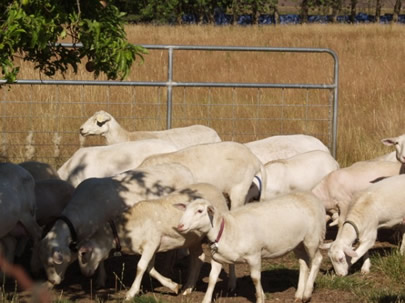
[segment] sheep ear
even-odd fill
[[[354,258],[358,256],[357,252],[355,251],[350,247],[346,246],[345,248],[344,246],[344,253],[348,256]]]
[[[103,111],[102,113],[98,113],[96,116],[96,121],[99,123],[103,123],[109,121],[111,119],[109,115],[106,115]]]
[[[385,145],[390,146],[397,144],[396,143],[396,142],[395,138],[385,138],[380,141]]]
[[[186,205],[183,203],[177,203],[172,205],[174,206],[174,207],[180,210],[184,211],[186,209]]]
[[[207,212],[210,217],[213,217],[215,212],[214,208],[212,206],[208,206],[207,208]]]

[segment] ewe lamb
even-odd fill
[[[99,277],[102,284],[106,276],[101,262],[109,257],[119,244],[119,249],[126,254],[141,254],[137,267],[135,280],[126,295],[126,299],[131,299],[138,294],[143,276],[146,271],[163,285],[177,294],[179,290],[178,284],[158,273],[154,267],[154,260],[156,252],[163,252],[180,248],[189,248],[191,257],[187,283],[183,286],[184,294],[189,294],[195,287],[204,258],[202,247],[203,236],[198,233],[181,234],[176,230],[177,224],[183,212],[173,206],[178,203],[188,203],[194,200],[203,198],[208,199],[219,209],[227,211],[227,203],[223,195],[215,186],[204,183],[197,183],[159,199],[142,201],[133,206],[128,212],[124,212],[95,233],[92,237],[79,243],[78,261],[83,275],[92,276],[100,264]]]
[[[29,172],[17,164],[9,163],[0,163],[0,243],[0,253],[4,253],[8,262],[13,262],[16,242],[15,237],[25,236],[27,232],[33,240],[35,246],[41,237],[41,229],[36,220],[35,185],[34,179]]]
[[[331,245],[328,254],[337,275],[344,276],[348,274],[350,266],[357,262],[365,254],[365,259],[361,269],[361,273],[368,273],[371,265],[367,252],[375,243],[377,236],[377,230],[380,228],[386,228],[399,227],[402,234],[401,254],[404,254],[405,250],[404,232],[405,204],[405,175],[400,175],[387,178],[379,182],[372,185],[365,190],[359,193],[348,213],[346,218],[338,232],[336,239]],[[353,249],[354,242],[359,242],[359,246],[355,249]]]
[[[382,156],[377,159],[380,159],[385,160],[398,161],[402,163],[405,163],[405,134],[397,137],[387,138],[382,139],[381,142],[385,145],[389,146],[393,146],[395,147],[395,151]]]
[[[19,163],[19,165],[28,171],[33,177],[35,181],[45,180],[50,179],[60,179],[60,178],[57,172],[52,166],[47,163],[40,162],[36,161],[25,161],[27,162],[23,162]]]
[[[148,139],[160,139],[168,141],[179,149],[198,144],[217,142],[221,141],[220,137],[214,129],[201,125],[194,125],[186,127],[169,129],[160,131],[138,131],[130,132],[121,127],[111,114],[104,111],[98,111],[83,124],[80,128],[80,134],[83,136],[100,135],[105,137],[107,145],[128,141],[132,141]]]
[[[171,163],[153,166],[146,168],[126,171],[111,177],[86,179],[76,188],[71,199],[47,234],[40,242],[39,256],[48,276],[48,281],[53,285],[59,284],[62,280],[68,265],[75,260],[77,242],[91,236],[109,220],[125,211],[141,200],[157,198],[194,183],[193,177],[189,170],[180,164]]]
[[[287,135],[273,136],[259,140],[246,143],[245,144],[262,162],[264,164],[270,161],[280,159],[288,158],[297,154],[315,150],[319,150],[327,152],[330,152],[328,148],[318,139],[312,136],[299,134],[297,135]]]
[[[341,224],[345,219],[349,208],[352,203],[354,194],[367,188],[373,184],[372,182],[382,177],[387,177],[397,175],[400,173],[401,163],[388,161],[374,161],[360,161],[355,163],[348,167],[338,169],[332,172],[322,179],[311,191],[323,202],[328,213],[334,213],[334,221],[329,225]]]
[[[118,143],[113,145],[85,147],[78,149],[57,171],[61,179],[68,181],[75,187],[84,180],[91,177],[107,177],[135,168],[147,157],[154,154],[164,153],[176,151],[177,149],[174,145],[163,140],[157,139],[150,139],[131,142]]]
[[[235,142],[225,141],[227,142],[210,143],[192,146],[175,152],[151,156],[145,159],[139,167],[145,167],[161,163],[171,163],[169,162],[179,163],[190,169],[197,183],[209,183],[214,185],[219,188],[222,192],[228,194],[231,202],[231,208],[235,208],[244,204],[249,189],[256,174],[261,173],[262,181],[266,185],[266,176],[263,164],[260,161],[247,147],[242,144]],[[261,199],[265,198],[263,193]]]
[[[338,169],[339,165],[329,152],[317,150],[298,154],[286,159],[273,160],[265,164],[267,184],[258,184],[258,182],[255,178],[254,182],[256,186],[251,186],[247,199],[247,201],[253,201],[257,199],[258,188],[263,187],[263,190],[267,199],[275,197],[279,195],[288,193],[295,190],[302,191],[308,191],[310,190],[321,181],[321,179],[331,172]],[[259,180],[260,178],[260,174],[258,174]]]
[[[314,282],[322,260],[322,255],[319,250],[319,246],[323,243],[325,232],[325,210],[321,201],[308,192],[297,192],[260,202],[254,202],[230,211],[221,211],[215,207],[207,200],[199,199],[187,205],[177,205],[185,210],[177,229],[182,233],[199,232],[206,235],[211,244],[212,260],[208,287],[202,303],[211,303],[214,288],[222,267],[223,263],[233,264],[246,261],[249,265],[252,279],[256,289],[256,303],[265,303],[265,296],[261,284],[261,258],[275,258],[283,255],[293,250],[298,258],[300,266],[298,287],[295,296],[296,300],[308,301],[312,294]]]

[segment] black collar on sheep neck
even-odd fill
[[[114,239],[116,246],[113,253],[113,256],[120,256],[121,254],[121,247],[120,242],[117,231],[115,224],[113,220],[109,220],[108,222],[111,228],[114,238]]]
[[[341,225],[343,226],[345,224],[350,224],[354,229],[356,234],[356,238],[354,244],[356,244],[359,240],[359,232],[358,228],[354,222],[349,220],[347,220]]]
[[[75,251],[77,251],[77,234],[73,225],[69,218],[68,218],[65,216],[59,216],[55,221],[55,222],[58,220],[62,220],[68,227],[71,234],[72,240],[70,244],[69,245],[70,250]]]

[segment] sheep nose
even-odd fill
[[[181,231],[183,230],[184,226],[184,224],[179,224],[177,227],[178,230]]]

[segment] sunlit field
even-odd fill
[[[382,138],[396,136],[404,133],[405,27],[401,25],[328,25],[313,24],[307,25],[263,26],[155,26],[131,25],[127,27],[128,39],[136,44],[298,47],[329,48],[337,53],[339,60],[339,90],[337,158],[342,167],[359,160],[368,159],[392,151],[380,142]],[[0,126],[2,133],[0,140],[2,158],[18,162],[29,159],[48,161],[57,167],[80,146],[78,131],[81,124],[97,110],[103,109],[111,113],[127,129],[151,130],[166,129],[166,89],[153,87],[42,86],[13,85],[0,89]],[[173,92],[173,127],[201,123],[214,127],[223,139],[245,142],[283,133],[307,133],[316,136],[325,142],[327,125],[321,123],[303,127],[300,110],[292,109],[290,113],[282,113],[297,120],[292,124],[280,125],[274,122],[281,115],[281,107],[274,106],[259,110],[253,105],[270,99],[273,104],[317,103],[328,102],[330,92],[322,91],[262,89],[231,89],[175,88]],[[328,54],[241,53],[237,54],[178,51],[174,59],[174,81],[219,82],[300,83],[331,83],[333,74],[333,62]],[[145,55],[144,62],[136,62],[127,81],[167,81],[167,52],[154,50]],[[23,62],[19,79],[45,79],[27,63]],[[67,75],[66,79],[93,79],[92,74],[81,68],[78,75]],[[86,141],[86,145],[103,144],[103,140],[92,138]],[[313,117],[323,114],[315,111],[308,112]],[[229,107],[233,103],[240,106]]]

